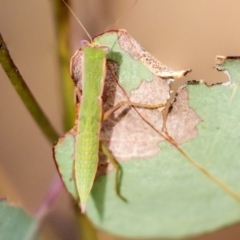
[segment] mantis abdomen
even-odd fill
[[[102,118],[102,96],[104,83],[106,72],[106,47],[96,45],[86,44],[83,48],[83,58],[82,71],[83,75],[82,82],[82,95],[80,101],[80,111],[78,115],[78,120],[75,148],[78,151],[75,151],[75,175],[77,188],[80,198],[82,212],[84,212],[87,200],[91,190],[96,173],[98,164],[99,140],[99,136]]]

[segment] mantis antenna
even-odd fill
[[[73,15],[74,17],[80,25],[88,37],[91,41],[92,43],[92,39],[90,35],[84,26],[78,18],[74,12],[71,8],[66,2],[65,0],[62,0],[67,7]]]
[[[79,19],[69,5],[65,0],[62,0],[67,7],[70,11],[74,17],[80,25],[92,43],[92,38],[89,33]],[[130,10],[137,4],[138,0],[135,0],[135,1],[130,7],[127,11],[124,12],[124,14],[122,14],[114,24],[115,26]],[[110,25],[110,23],[105,29],[104,31],[106,31]]]
[[[131,9],[137,4],[138,0],[134,0],[136,1],[131,5],[129,9],[125,11],[124,12],[118,19],[114,24],[115,25],[125,16],[126,16],[127,13],[130,12]],[[105,28],[104,32],[107,30],[110,25],[110,24]]]

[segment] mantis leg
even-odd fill
[[[79,103],[81,99],[81,92],[79,88],[77,87],[74,88],[74,93],[76,97],[76,98],[75,102],[77,100]]]
[[[123,197],[120,192],[120,187],[119,189],[120,185],[119,183],[121,180],[121,176],[122,170],[121,172],[121,167],[117,161],[112,154],[107,148],[104,144],[104,143],[100,141],[100,148],[102,151],[107,157],[113,165],[116,170],[115,181],[115,190],[117,194],[117,196],[125,202],[127,202],[126,198]]]
[[[119,182],[121,179],[121,167],[110,151],[107,148],[102,141],[101,143],[100,141],[100,148],[102,151],[107,157],[113,165],[116,170],[115,189],[117,194],[123,201],[127,202],[127,200],[121,195],[119,187]],[[161,104],[151,105],[138,103],[127,101],[123,101],[121,102],[120,102],[106,112],[105,112],[103,116],[103,120],[107,119],[112,113],[118,109],[123,106],[132,106],[144,108],[148,108],[153,109],[163,107],[167,105],[165,104]]]
[[[133,106],[143,108],[148,108],[152,109],[159,108],[166,106],[166,104],[164,103],[153,105],[137,103],[129,101],[122,101],[120,102],[106,112],[105,112],[103,116],[103,120],[106,120],[112,113],[118,109],[123,106]]]

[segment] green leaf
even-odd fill
[[[10,206],[6,201],[2,200],[1,202],[0,200],[0,240],[4,240],[8,239],[15,240],[26,240],[37,239],[36,232],[37,228],[38,230],[39,221],[29,216],[23,209],[18,207]]]
[[[69,192],[73,197],[76,201],[78,198],[76,186],[74,182],[73,175],[73,166],[74,146],[74,135],[69,132],[70,133],[68,133],[58,140],[58,142],[54,148],[54,156],[56,160],[58,168],[59,171],[62,177],[62,179],[66,187]]]
[[[92,192],[92,197],[88,204],[87,213],[96,226],[114,234],[130,237],[162,237],[175,238],[206,233],[234,223],[240,220],[240,203],[220,187],[191,165],[182,154],[169,143],[164,142],[160,144],[161,151],[154,157],[146,159],[138,159],[122,163],[124,176],[121,185],[122,192],[129,202],[125,203],[118,199],[114,191],[114,173],[97,179]],[[227,86],[221,85],[208,86],[203,83],[186,85],[190,107],[194,109],[201,120],[197,127],[197,136],[181,145],[182,149],[212,174],[240,195],[240,183],[239,179],[240,167],[240,127],[239,123],[240,115],[239,107],[240,97],[239,85],[240,77],[240,60],[227,60],[219,69],[228,70],[231,77],[231,85]],[[181,101],[181,95],[176,101]],[[179,91],[184,92],[184,88]]]
[[[160,132],[163,125],[162,110],[137,109],[140,115],[132,108],[126,107],[119,109],[108,119],[102,123],[101,139],[107,143],[109,148],[121,165],[123,172],[121,184],[121,194],[129,201],[125,203],[116,194],[114,187],[115,183],[115,171],[96,178],[86,210],[88,216],[97,227],[116,235],[137,238],[178,238],[207,233],[240,221],[240,202],[235,199],[240,199],[240,183],[239,179],[240,165],[239,155],[240,151],[240,131],[239,127],[240,111],[238,106],[240,101],[239,82],[240,64],[238,59],[228,59],[217,66],[219,70],[228,70],[231,77],[231,85],[215,85],[210,87],[202,83],[193,82],[179,89],[178,94],[168,115],[166,125],[168,132],[173,139],[166,141]],[[150,71],[137,58],[118,45],[119,39],[113,31],[99,36],[97,40],[111,49],[109,56],[120,64],[119,69],[112,63],[108,63],[108,74],[103,95],[104,105],[104,112],[119,102],[129,98],[131,101],[149,104],[165,103],[168,99],[170,90],[165,80],[158,77],[154,74],[146,75],[142,73]],[[73,178],[73,157],[74,149],[66,147],[74,138],[74,134],[70,132],[66,136],[72,135],[73,139],[64,138],[59,141],[55,148],[55,156],[57,162],[63,161],[68,162],[62,177],[69,180]],[[71,194],[76,198],[74,182],[65,180],[65,184]],[[64,148],[67,155],[60,157],[59,150]],[[127,61],[130,61],[125,68],[123,62],[128,54]],[[116,77],[120,85],[112,86]],[[100,154],[100,164],[105,163]],[[110,170],[103,167],[105,172]],[[139,77],[134,75],[139,72]],[[117,74],[113,77],[108,75]]]
[[[110,47],[110,51],[108,55],[108,59],[115,61],[118,65],[119,66],[118,77],[120,80],[119,82],[124,89],[128,92],[139,87],[140,83],[143,79],[149,82],[152,81],[152,73],[145,67],[144,66],[140,60],[133,60],[129,53],[122,50],[119,44],[119,37],[117,33],[118,32],[111,31],[108,33],[106,33],[94,39],[94,42]],[[131,77],[129,77],[129,73],[131,73]]]

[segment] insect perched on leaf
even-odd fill
[[[84,214],[86,208],[86,204],[91,191],[96,174],[99,160],[99,149],[106,155],[116,169],[116,184],[115,188],[118,196],[125,201],[125,198],[120,194],[119,185],[119,175],[120,167],[112,154],[100,139],[100,134],[102,122],[118,109],[123,106],[132,106],[151,109],[165,107],[165,101],[158,104],[145,104],[123,100],[119,102],[105,113],[103,113],[103,102],[102,97],[104,88],[107,69],[106,61],[111,52],[111,47],[119,41],[121,41],[126,48],[126,52],[134,58],[140,60],[142,64],[148,67],[150,71],[161,77],[168,78],[178,78],[186,74],[191,70],[186,70],[175,72],[168,68],[153,57],[147,52],[124,30],[116,30],[111,33],[118,38],[112,42],[112,46],[106,46],[100,43],[83,41],[83,46],[72,56],[70,70],[75,85],[77,102],[76,107],[76,118],[74,128],[67,133],[64,137],[59,139],[58,143],[54,148],[55,158],[59,167],[59,170],[64,180],[69,182],[73,179],[74,184],[71,183],[71,189],[69,190],[74,197],[80,201],[81,210]],[[65,148],[72,148],[72,155],[65,157],[65,162],[60,164]],[[64,168],[69,169],[70,173],[71,179],[66,179],[63,172]],[[67,167],[61,167],[61,164],[68,164],[72,164]],[[70,163],[73,159],[74,163]]]

